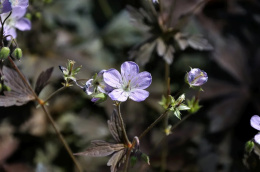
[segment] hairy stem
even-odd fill
[[[58,136],[58,137],[64,146],[68,153],[72,159],[75,165],[79,172],[82,172],[81,168],[77,162],[71,150],[66,142],[64,138],[56,126],[56,125],[53,119],[49,113],[44,105],[43,101],[40,99],[39,98],[32,88],[31,86],[16,65],[13,61],[10,56],[8,58],[12,65],[15,69],[19,75],[20,77],[26,85],[30,90],[34,96],[36,100],[41,106],[41,107],[49,120],[51,123],[55,131]]]

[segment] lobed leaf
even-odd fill
[[[109,160],[107,164],[107,166],[111,166],[110,170],[112,171],[110,172],[116,172],[119,167],[120,167],[121,163],[124,163],[125,159],[126,151],[128,150],[124,149],[123,150],[116,152]]]
[[[123,129],[122,129],[119,121],[118,116],[116,109],[114,109],[112,116],[111,114],[111,118],[112,119],[108,120],[108,127],[110,132],[115,140],[119,143],[123,141]]]
[[[0,106],[2,106],[6,107],[16,105],[16,106],[20,106],[29,102],[30,101],[35,99],[34,95],[33,94],[26,84],[23,81],[20,77],[18,73],[14,70],[4,66],[2,71],[5,85],[6,85],[11,88],[11,91],[4,91],[4,95],[0,95]]]
[[[92,141],[92,145],[94,145],[86,150],[86,151],[78,153],[74,153],[74,155],[83,155],[93,157],[98,157],[107,156],[113,153],[121,150],[125,148],[124,144],[116,144],[110,143],[103,141],[97,140],[99,141]]]

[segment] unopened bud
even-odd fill
[[[8,57],[10,53],[10,49],[7,47],[3,47],[0,51],[0,59],[5,60],[7,57],[8,59]]]
[[[22,58],[22,50],[20,48],[16,48],[13,52],[13,56],[19,60]]]

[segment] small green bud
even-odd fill
[[[16,48],[13,52],[12,55],[19,60],[22,58],[22,50],[20,48]]]
[[[149,165],[150,165],[150,161],[149,156],[145,155],[147,154],[142,153],[141,158]]]
[[[254,142],[252,141],[247,141],[249,142],[246,142],[245,146],[245,150],[248,154],[249,153],[253,150],[254,146]]]
[[[133,156],[132,156],[130,160],[130,166],[133,167],[135,166],[133,165],[135,165],[137,161],[137,157]]]
[[[8,57],[10,53],[10,49],[7,47],[3,47],[0,51],[0,59],[5,60],[7,57],[8,59]]]

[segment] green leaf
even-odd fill
[[[183,94],[179,96],[175,103],[175,105],[178,105],[182,103],[185,99],[185,94]]]

